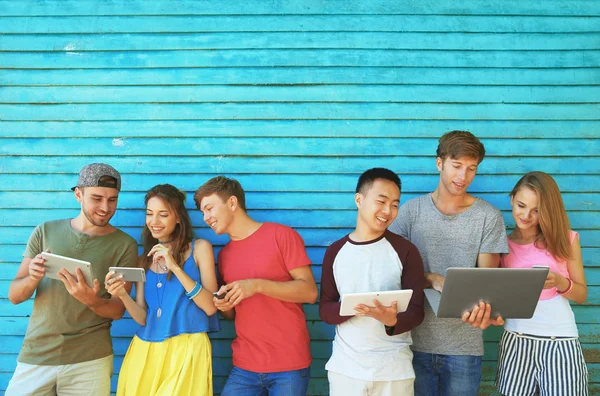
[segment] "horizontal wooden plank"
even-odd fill
[[[218,170],[224,173],[248,173],[252,174],[271,173],[277,168],[280,173],[309,174],[358,174],[376,165],[398,171],[401,179],[412,174],[436,174],[433,157],[415,157],[388,155],[384,157],[354,156],[317,157],[313,156],[299,157],[269,156],[261,157],[231,156],[161,156],[161,162],[168,163],[170,168],[176,169],[178,174],[193,175],[201,174],[202,169],[213,171]],[[0,182],[4,191],[24,191],[31,187],[35,190],[39,190],[43,184],[38,184],[43,177],[53,178],[56,173],[67,175],[71,174],[73,182],[78,178],[75,172],[84,164],[96,162],[99,158],[91,156],[84,157],[58,156],[44,157],[9,155],[0,158],[0,167],[2,171]],[[484,161],[479,167],[478,176],[485,175],[505,174],[508,168],[511,174],[520,175],[539,168],[555,176],[562,174],[594,173],[594,169],[600,169],[600,157],[511,157],[505,156],[495,157],[488,154]],[[110,156],[101,159],[117,168],[128,179],[144,173],[162,173],[165,169],[152,157]],[[581,200],[565,202],[568,210],[597,210],[596,201],[582,191]],[[410,186],[403,182],[403,192],[414,192],[416,186]],[[24,183],[24,179],[37,174],[40,179],[30,183]],[[496,200],[496,206],[504,208],[507,202],[504,195],[500,201]],[[484,141],[488,147],[494,147],[494,141]],[[169,178],[168,174],[164,174],[163,178]],[[402,164],[402,169],[398,168],[398,164]],[[508,192],[513,186],[507,186]],[[299,208],[297,205],[289,208]],[[350,207],[344,204],[343,208]]]
[[[337,156],[432,156],[438,147],[438,140],[429,138],[343,138],[339,137],[331,138],[265,138],[257,136],[253,138],[232,138],[226,137],[196,138],[170,138],[167,145],[161,138],[140,138],[134,137],[112,138],[32,138],[28,139],[12,138],[0,138],[2,145],[0,153],[6,155],[24,155],[47,156],[59,153],[64,156],[98,155],[141,156],[208,156],[248,156],[247,161],[251,161],[254,156]],[[575,157],[596,156],[600,151],[600,139],[497,139],[489,140],[481,139],[486,146],[486,154],[494,156],[545,156]],[[157,163],[164,169],[166,162]],[[206,170],[214,173],[214,167]]]
[[[86,33],[161,33],[165,32],[180,33],[233,32],[382,32],[415,32],[524,33],[596,33],[600,24],[600,17],[514,16],[508,17],[489,15],[459,15],[430,17],[425,15],[232,15],[212,15],[208,16],[186,15],[105,16],[99,15],[77,16],[41,16],[1,17],[0,33],[8,34],[29,33],[43,34]]]
[[[269,221],[288,225],[295,228],[353,228],[356,224],[357,209],[331,210],[327,209],[307,210],[270,209],[266,210],[249,210],[248,214],[254,219],[261,222]],[[0,228],[9,230],[13,227],[34,227],[43,222],[63,218],[68,218],[74,215],[78,211],[71,209],[49,210],[45,209],[0,209]],[[143,227],[146,221],[144,208],[137,209],[120,209],[110,223],[116,227],[133,226]],[[600,211],[576,211],[569,214],[571,228],[575,230],[585,230],[596,229],[600,223]],[[193,225],[204,225],[203,214],[197,210],[191,210],[190,215]],[[505,225],[512,230],[515,226],[511,211],[503,211]],[[352,198],[349,194],[348,201]]]
[[[181,137],[181,131],[185,131],[186,137],[256,137],[258,133],[262,137],[394,137],[398,138],[407,137],[426,137],[438,139],[445,131],[456,130],[470,130],[481,138],[597,138],[600,127],[600,121],[563,121],[541,120],[530,121],[510,119],[511,120],[265,120],[188,120],[174,121],[166,120],[80,121],[2,121],[0,137],[16,137],[21,138],[80,137],[125,138],[130,136],[143,137]],[[53,158],[48,157],[44,160],[50,164],[54,163]],[[61,162],[65,160],[64,156],[54,153]],[[0,162],[6,157],[0,156]]]
[[[71,86],[86,86],[107,85],[111,86],[152,85],[234,85],[347,84],[398,84],[409,85],[416,84],[439,85],[502,85],[518,86],[559,85],[595,85],[600,79],[600,68],[492,68],[453,68],[442,65],[442,67],[431,68],[407,67],[402,68],[388,67],[275,67],[180,68],[114,69],[107,70],[85,69],[24,69],[3,69],[0,75],[0,83],[4,86],[18,85]]]
[[[542,119],[557,120],[600,120],[600,107],[596,104],[499,104],[439,104],[427,103],[423,104],[405,103],[329,103],[312,102],[308,103],[228,103],[148,104],[0,104],[0,119],[12,121],[78,121],[149,120],[174,120],[273,119],[364,119],[413,120],[431,119],[444,120],[498,120],[503,119],[538,120]]]
[[[160,164],[168,163],[170,169],[176,169],[179,174],[198,175],[203,169],[218,170],[224,173],[272,173],[275,168],[279,173],[310,174],[358,174],[376,165],[398,171],[401,178],[409,174],[435,174],[438,170],[434,167],[435,162],[431,155],[423,156],[403,156],[399,155],[373,156],[337,156],[333,157],[301,156],[267,156],[261,157],[204,155],[200,156],[166,156],[161,156]],[[5,191],[26,189],[26,185],[21,184],[22,179],[35,175],[52,178],[56,173],[73,174],[73,181],[77,179],[76,173],[83,164],[97,162],[98,158],[93,156],[77,157],[57,155],[51,156],[25,156],[12,155],[0,157],[0,168],[2,172],[0,183]],[[524,174],[529,171],[539,169],[553,175],[568,174],[591,173],[600,168],[600,157],[555,157],[523,156],[525,157],[496,156],[488,151],[485,160],[479,167],[478,176],[484,175],[505,174],[509,169],[511,174]],[[155,157],[137,156],[110,156],[102,159],[116,168],[124,175],[128,174],[151,173],[156,170],[157,162]],[[588,204],[578,204],[574,207],[567,206],[568,210],[593,210],[594,200],[587,196]],[[493,140],[482,139],[488,150],[492,150],[497,143]],[[127,180],[134,175],[126,175]],[[411,187],[404,184],[404,189]]]
[[[345,192],[246,192],[247,207],[250,211],[257,210],[344,210],[355,209],[355,204],[353,200],[353,191],[349,189]],[[12,211],[17,214],[19,210],[31,210],[38,209],[50,213],[40,218],[57,218],[73,216],[79,211],[79,207],[71,192],[61,192],[61,199],[54,199],[50,193],[38,192],[33,188],[34,194],[27,192],[18,192],[20,203],[11,205],[1,204],[0,209],[5,213]],[[600,205],[594,193],[577,193],[561,193],[567,211],[600,211]],[[123,210],[142,209],[145,192],[121,192],[119,196],[118,210],[115,216],[115,220],[119,218]],[[493,193],[476,193],[475,195],[487,201],[501,210],[510,210],[508,191]],[[403,187],[401,198],[402,203],[430,191],[425,184],[420,192],[407,186]],[[188,191],[186,207],[190,210],[197,210],[193,201],[193,191]],[[62,216],[55,210],[71,210],[68,216]],[[16,226],[31,225],[25,219],[21,219]],[[39,195],[41,201],[33,200],[34,195]],[[17,197],[13,197],[10,202],[18,202]],[[0,224],[5,224],[0,216]],[[12,193],[3,197],[11,197]],[[49,205],[42,208],[43,204]]]
[[[12,181],[9,186],[7,182],[0,193],[0,208],[54,208],[73,207],[73,193],[69,190],[76,182],[77,177],[73,175],[56,174],[49,177],[45,175],[28,175],[19,182],[14,175],[0,175],[0,181]],[[275,177],[271,174],[234,174],[228,173],[227,176],[236,178],[242,185],[246,192],[339,192],[354,193],[359,174],[281,174]],[[208,173],[198,177],[178,174],[158,175],[147,174],[123,175],[123,190],[119,196],[123,197],[131,191],[146,191],[152,186],[162,183],[168,182],[189,193],[190,205],[193,193],[200,185],[209,179],[222,173]],[[469,191],[476,195],[481,192],[490,193],[495,192],[504,193],[510,191],[522,175],[493,175],[481,174],[473,180]],[[563,192],[598,192],[599,181],[600,176],[592,174],[580,175],[555,175],[554,178]],[[401,176],[403,183],[403,189],[406,193],[415,192],[429,192],[435,189],[439,181],[439,175],[424,174],[420,175],[408,174]],[[141,201],[139,197],[133,206],[123,206],[138,208]],[[249,208],[256,207],[253,202],[248,201]],[[54,194],[43,194],[46,190]],[[30,190],[35,195],[28,195]]]
[[[119,86],[101,87],[19,87],[0,89],[0,103],[45,104],[78,103],[216,103],[282,102],[379,103],[531,103],[598,103],[600,96],[600,86],[541,86],[537,87],[493,86],[473,86],[387,85],[299,86],[220,86],[213,85],[200,87],[174,86],[138,87]]]
[[[600,36],[596,33],[518,33],[390,32],[224,32],[180,33],[163,32],[154,34],[150,33],[128,34],[117,33],[107,34],[13,34],[0,36],[0,47],[7,52],[27,52],[31,51],[58,52],[121,51],[195,50],[232,49],[367,49],[400,50],[507,50],[515,51],[526,50],[594,50],[600,48]]]
[[[492,0],[467,0],[459,3],[446,1],[432,3],[426,2],[399,2],[388,0],[374,0],[366,3],[359,0],[336,0],[325,2],[310,0],[301,2],[285,1],[266,1],[254,0],[241,3],[226,3],[216,0],[198,2],[191,0],[185,0],[174,3],[166,1],[147,2],[142,0],[129,1],[125,3],[111,2],[45,0],[18,2],[2,0],[0,6],[5,16],[40,15],[211,15],[251,15],[324,14],[405,14],[460,15],[480,14],[487,15],[569,15],[592,16],[600,15],[600,7],[595,1],[574,0],[555,2],[552,7],[535,1],[527,1],[509,0],[499,3]]]
[[[490,50],[486,51],[394,50],[340,49],[291,49],[271,50],[267,49],[229,50],[206,50],[142,51],[66,52],[0,52],[0,64],[3,68],[14,69],[60,69],[121,68],[206,67],[267,67],[284,66],[299,67],[303,66],[338,67],[438,67],[501,68],[553,68],[576,67],[597,67],[600,63],[600,54],[597,50],[549,51],[522,50],[518,51]]]
[[[433,17],[424,15],[249,15],[221,16],[217,15],[203,16],[186,15],[122,16],[117,17],[96,15],[80,16],[64,16],[60,17],[41,15],[40,16],[2,17],[0,25],[0,33],[7,34],[25,33],[29,34],[84,33],[156,33],[171,32],[175,33],[238,32],[301,32],[330,31],[335,32],[346,31],[395,32],[463,32],[480,33],[487,32],[510,33],[570,33],[597,32],[600,25],[599,17],[516,16],[507,17],[490,15],[458,15]]]

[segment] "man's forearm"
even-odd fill
[[[14,304],[18,304],[30,299],[39,284],[39,281],[32,279],[29,275],[22,278],[16,279],[12,281],[9,288],[8,299]]]
[[[123,315],[125,311],[125,307],[122,301],[118,298],[114,298],[106,299],[99,297],[97,297],[98,300],[94,303],[88,306],[93,312],[102,317],[109,318],[115,320],[120,319]]]
[[[296,303],[312,303],[316,302],[318,291],[315,285],[303,279],[299,279],[283,282],[278,282],[262,279],[255,279],[257,288],[257,292],[282,301]]]

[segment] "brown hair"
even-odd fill
[[[171,250],[176,263],[182,268],[185,261],[185,254],[189,245],[193,238],[193,230],[190,217],[184,204],[186,197],[184,192],[169,184],[161,184],[153,187],[147,192],[144,201],[146,207],[149,200],[154,197],[161,199],[174,213],[179,222],[170,237],[172,239],[171,246]],[[142,236],[144,268],[148,269],[152,261],[152,257],[147,257],[148,253],[159,241],[153,237],[147,226],[145,226],[142,232]],[[170,280],[171,273],[167,276]]]
[[[466,131],[461,131],[455,130],[444,134],[439,140],[439,143],[435,154],[444,161],[448,155],[453,159],[464,157],[469,157],[478,159],[478,164],[483,161],[485,154],[485,150],[484,146],[477,137],[470,132]]]
[[[228,178],[223,176],[219,176],[211,179],[206,182],[197,189],[194,196],[194,200],[198,209],[201,209],[201,203],[202,199],[213,194],[217,194],[225,203],[231,196],[236,196],[238,203],[238,207],[246,211],[245,198],[245,193],[240,183],[235,179]]]
[[[528,188],[535,192],[538,198],[539,232],[537,240],[535,242],[535,247],[547,249],[554,258],[565,260],[571,258],[570,227],[570,223],[564,205],[558,185],[550,175],[540,171],[534,171],[526,174],[519,180],[509,195],[513,198],[520,189]]]

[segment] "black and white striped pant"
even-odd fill
[[[578,338],[543,337],[521,334],[505,330],[500,341],[496,382],[496,386],[501,394],[509,396],[527,396],[531,395],[552,396],[588,396],[588,373],[583,354]]]

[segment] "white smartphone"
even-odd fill
[[[113,278],[119,275],[123,276],[122,280],[129,282],[146,282],[145,272],[144,268],[130,267],[110,267],[108,271],[114,271],[116,275],[113,275]]]

